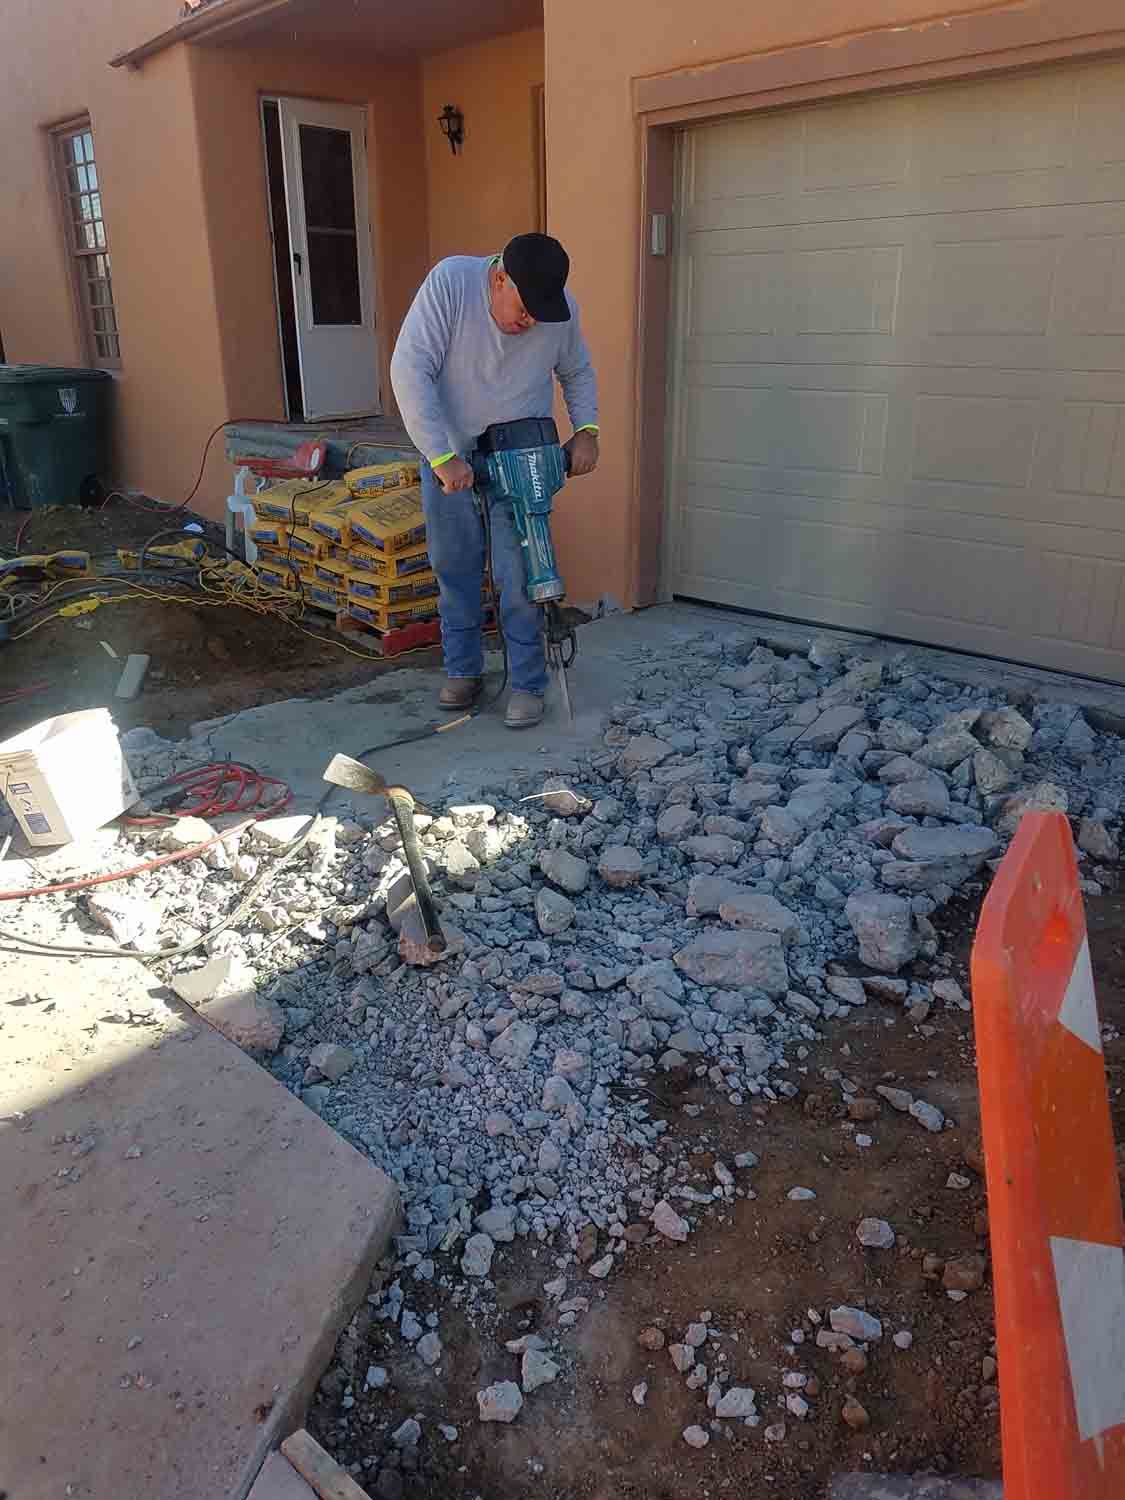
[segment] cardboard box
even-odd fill
[[[137,792],[113,722],[105,707],[71,712],[46,719],[0,745],[0,789],[29,843],[35,847],[55,846],[79,839],[110,821],[137,801]]]

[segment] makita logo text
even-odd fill
[[[543,498],[544,488],[542,480],[539,474],[537,458],[530,458],[528,464],[530,478],[534,495],[536,499]]]

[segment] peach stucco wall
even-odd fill
[[[1068,7],[1055,0],[1003,6],[995,0],[762,0],[751,6],[731,0],[544,0],[544,28],[450,51],[386,65],[354,48],[326,50],[286,43],[283,19],[250,48],[171,48],[134,71],[108,68],[108,57],[169,25],[178,0],[3,0],[0,47],[20,64],[5,70],[0,96],[0,332],[12,360],[72,361],[81,357],[47,162],[44,127],[87,110],[94,123],[124,349],[117,431],[120,477],[168,500],[180,497],[194,473],[203,437],[223,416],[281,412],[281,387],[257,105],[263,90],[368,103],[376,265],[384,361],[408,300],[430,261],[456,251],[487,252],[536,220],[532,87],[546,76],[548,228],[565,242],[601,385],[603,462],[598,474],[567,487],[559,505],[557,536],[571,595],[584,600],[606,591],[629,603],[638,597],[639,539],[661,497],[641,494],[637,476],[638,380],[642,134],[633,100],[637,80],[668,74],[705,79],[718,65],[824,42],[837,43],[885,28],[897,41],[942,26],[942,16],[1036,16]],[[465,111],[465,153],[454,159],[439,133],[435,116],[447,101]],[[1082,17],[1104,12],[1095,32],[1113,23],[1110,0],[1071,0],[1076,34]],[[217,458],[208,473],[208,509],[221,502],[229,472]]]
[[[122,337],[123,367],[118,383],[115,427],[116,473],[165,497],[178,498],[186,491],[198,462],[202,438],[196,392],[221,386],[222,374],[188,64],[183,48],[163,54],[138,73],[110,70],[105,61],[116,51],[168,23],[167,0],[114,0],[114,5],[76,4],[74,0],[4,0],[0,45],[7,60],[0,95],[0,324],[8,360],[75,363],[86,361],[74,311],[44,128],[86,112],[92,119]]]
[[[536,228],[536,130],[532,90],[544,81],[543,31],[538,29],[503,36],[474,46],[428,56],[423,63],[424,130],[428,171],[429,247],[432,262],[452,254],[488,254],[500,249],[510,236]],[[453,104],[464,113],[466,139],[458,156],[453,155],[436,122],[444,104]]]
[[[567,245],[573,264],[572,286],[580,302],[599,375],[602,411],[602,463],[598,473],[567,488],[557,529],[563,566],[572,597],[583,599],[606,590],[631,603],[635,594],[639,527],[634,440],[638,400],[636,315],[641,232],[639,135],[632,102],[632,79],[676,69],[703,69],[721,59],[744,57],[879,28],[998,8],[993,0],[957,0],[953,5],[921,0],[765,0],[751,6],[728,0],[619,0],[544,0],[547,134],[549,145],[548,228]]]
[[[369,111],[369,158],[378,310],[385,367],[401,317],[428,263],[428,237],[419,63],[398,59],[388,65],[371,52],[265,44],[249,49],[172,46],[134,70],[109,68],[109,56],[168,26],[179,9],[171,0],[114,0],[114,5],[76,5],[74,0],[7,0],[0,29],[5,55],[20,58],[20,68],[6,70],[0,96],[0,210],[0,333],[11,361],[78,363],[86,359],[75,315],[49,159],[47,127],[85,112],[92,118],[122,342],[122,368],[116,378],[113,478],[171,502],[182,498],[194,478],[205,438],[226,416],[281,416],[283,403],[258,101],[262,92],[273,92],[367,104]],[[197,505],[218,515],[229,487],[230,471],[216,440]]]

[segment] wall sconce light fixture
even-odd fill
[[[449,142],[452,152],[455,156],[464,139],[464,117],[462,112],[453,105],[447,103],[438,117],[439,126]]]

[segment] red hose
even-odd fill
[[[5,706],[26,697],[36,695],[47,690],[50,684],[46,681],[42,681],[24,686],[0,695],[0,706]]]
[[[292,802],[292,793],[288,785],[279,779],[261,774],[251,767],[235,762],[213,762],[205,766],[192,768],[167,779],[160,787],[183,786],[196,797],[176,813],[139,817],[122,816],[121,822],[136,825],[164,824],[185,817],[216,816],[233,812],[251,812],[246,821],[187,849],[155,858],[121,871],[19,891],[0,891],[0,901],[26,898],[78,890],[131,877],[175,862],[192,858],[225,839],[241,833],[259,819],[273,815]],[[263,793],[268,786],[282,787],[284,794],[267,804],[260,806]]]
[[[22,899],[82,889],[127,878],[165,865],[195,857],[222,840],[243,832],[255,820],[249,819],[244,823],[233,827],[201,843],[165,856],[161,856],[124,870],[41,887],[14,891],[0,891],[0,900]]]

